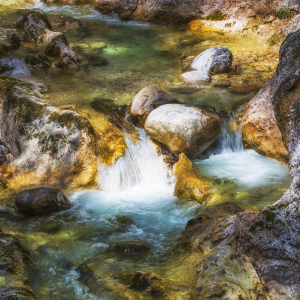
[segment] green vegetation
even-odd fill
[[[281,31],[279,34],[275,34],[272,36],[271,37],[268,41],[270,46],[273,46],[278,45],[282,43],[285,37]]]
[[[226,15],[225,15],[220,12],[215,12],[217,13],[214,13],[210,15],[207,18],[206,16],[206,20],[217,21],[221,21],[225,19],[226,17]]]
[[[282,6],[284,7],[281,7],[277,15],[280,20],[281,18],[281,20],[290,18],[292,16],[292,12],[288,7]]]

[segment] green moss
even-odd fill
[[[221,21],[225,19],[226,17],[227,16],[220,12],[216,12],[212,14],[207,17],[206,16],[206,20],[217,21]]]
[[[271,210],[266,210],[262,212],[265,216],[268,223],[269,222],[274,222],[275,216],[276,218],[276,214],[275,213],[270,211]]]
[[[270,46],[273,46],[278,45],[282,43],[285,37],[284,37],[283,33],[278,33],[280,34],[275,34],[272,36],[271,37],[268,41]]]

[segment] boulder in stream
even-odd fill
[[[162,90],[154,86],[149,86],[151,87],[146,87],[139,91],[137,95],[134,98],[131,105],[131,115],[138,118],[140,122],[144,125],[146,119],[150,112],[159,106],[164,104],[171,103],[180,103],[176,99],[169,94]]]
[[[220,116],[218,114],[201,107],[196,107],[180,104],[168,104],[161,106],[150,113],[145,124],[145,130],[152,138],[166,145],[170,151],[178,157],[183,152],[188,158],[193,159],[197,157],[209,147],[221,132],[222,121]]]
[[[180,78],[182,80],[186,83],[197,84],[208,84],[211,82],[211,78],[209,74],[205,72],[199,71],[189,71],[191,72],[186,72],[181,75]]]
[[[192,162],[184,154],[179,154],[179,160],[173,167],[173,172],[175,176],[175,183],[174,196],[175,196],[184,201],[195,201],[204,204],[211,194],[211,188],[208,180],[202,176],[200,174],[194,166]]]
[[[76,53],[72,50],[71,51],[69,43],[64,34],[59,34],[55,36],[54,36],[51,41],[47,47],[45,51],[46,55],[53,57],[59,57],[59,62],[57,66],[64,69],[68,67],[79,67],[80,60]]]
[[[30,68],[35,69],[46,70],[50,68],[51,68],[51,63],[47,57],[46,56],[38,55],[29,54],[25,55],[25,60],[26,64],[30,66]]]
[[[46,14],[40,9],[34,9],[28,11],[20,17],[17,21],[17,28],[23,29],[23,39],[25,42],[34,43],[43,43],[45,40],[48,33],[52,31],[52,27],[50,23]]]
[[[72,204],[64,194],[59,188],[41,187],[36,188],[24,190],[18,193],[15,200],[15,205],[19,211],[25,214],[30,215],[40,215],[49,214],[63,210],[71,209]]]
[[[198,71],[211,74],[215,74],[226,73],[229,69],[231,65],[233,60],[233,56],[229,49],[225,47],[216,47],[208,49],[200,54],[196,57],[190,67]]]
[[[29,267],[30,261],[29,251],[23,247],[19,240],[13,236],[9,234],[1,233],[0,229],[0,300],[13,299],[32,300],[36,299],[32,290],[29,285],[29,281],[27,277],[27,268]]]
[[[26,77],[32,75],[27,67],[24,59],[15,57],[9,57],[7,58],[0,59],[0,75],[1,75],[20,78],[18,77]]]
[[[119,254],[128,255],[143,255],[148,253],[151,249],[150,245],[148,243],[140,241],[118,241],[120,242],[116,242],[110,245],[110,249],[114,252]]]

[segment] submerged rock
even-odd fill
[[[173,172],[175,176],[175,184],[174,195],[180,199],[186,201],[196,201],[202,204],[204,204],[209,197],[211,193],[211,188],[208,180],[200,176],[200,173],[196,169],[191,161],[183,154],[179,154],[179,160],[173,167]]]
[[[164,104],[171,103],[179,103],[176,99],[167,93],[162,90],[156,87],[152,86],[150,87],[146,87],[141,90],[134,98],[131,105],[131,115],[138,118],[140,123],[144,126],[146,119],[150,112],[159,106]]]
[[[187,83],[196,84],[208,84],[211,82],[211,78],[209,74],[205,72],[197,71],[192,71],[184,73],[180,76],[180,79]]]
[[[139,241],[120,241],[110,245],[110,249],[114,252],[121,254],[128,255],[142,255],[148,253],[150,250],[151,249],[148,243],[143,242]]]
[[[232,54],[228,48],[224,47],[216,47],[208,49],[200,54],[196,57],[191,65],[191,68],[195,69],[200,72],[211,74],[215,74],[226,73],[229,69],[232,64],[233,58]]]
[[[10,57],[8,58],[0,59],[0,75],[14,77],[18,78],[30,76],[31,74],[28,68],[27,67],[24,59],[22,59],[14,57]]]
[[[80,60],[76,53],[72,50],[70,49],[69,44],[64,34],[58,34],[57,36],[53,37],[51,41],[47,47],[45,51],[46,55],[53,57],[59,57],[59,62],[57,66],[64,69],[71,66],[72,67],[78,67],[80,62]]]
[[[2,57],[7,55],[9,51],[9,49],[6,45],[1,42],[0,43],[0,58],[2,58]]]
[[[19,221],[24,219],[25,217],[24,215],[14,210],[13,210],[6,208],[0,207],[0,218],[3,218],[7,220],[15,221]]]
[[[31,68],[36,69],[46,70],[50,68],[51,68],[51,63],[49,60],[46,56],[38,55],[29,54],[25,55],[25,60],[26,64],[30,65]]]
[[[49,21],[47,16],[42,10],[38,9],[35,9],[28,11],[20,17],[17,21],[17,28],[23,29],[23,39],[25,42],[34,43],[43,43],[45,40],[48,33],[52,31],[52,27]]]
[[[12,32],[8,34],[7,37],[11,44],[10,49],[12,50],[16,50],[20,47],[21,43],[21,38],[16,32]]]
[[[13,299],[32,300],[36,299],[29,285],[29,281],[26,275],[26,270],[30,263],[29,253],[27,249],[22,246],[19,240],[11,235],[0,232],[0,275],[1,280],[0,287],[0,300],[9,299]]]
[[[72,207],[72,204],[64,194],[59,188],[40,187],[38,188],[28,189],[20,192],[16,197],[15,201],[15,205],[19,211],[25,214],[32,215],[38,215],[51,214],[51,213],[69,209]]]
[[[221,132],[221,126],[222,122],[219,115],[204,108],[190,106],[178,104],[167,104],[162,106],[161,106],[150,113],[145,124],[145,130],[152,138],[166,145],[172,153],[173,153],[178,157],[182,152],[189,158],[194,159],[207,149],[213,142]]]

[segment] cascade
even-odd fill
[[[128,147],[124,156],[118,159],[118,160],[113,166],[109,166],[104,163],[99,164],[100,185],[103,191],[111,192],[114,191],[122,191],[127,190],[141,183],[149,185],[152,184],[168,184],[168,172],[163,161],[163,156],[158,155],[151,143],[149,138],[144,130],[140,130],[140,139],[138,143],[133,143],[129,135],[125,133],[125,140]]]

